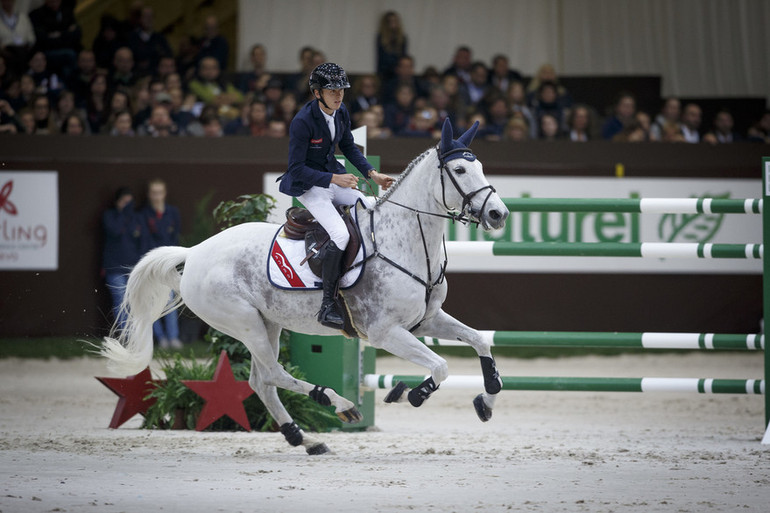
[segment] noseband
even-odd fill
[[[457,180],[449,169],[447,162],[447,157],[459,153],[468,154],[468,156],[475,157],[469,148],[456,148],[441,154],[437,145],[436,151],[438,156],[442,190],[442,199],[444,206],[449,213],[452,209],[447,204],[446,200],[445,183],[444,175],[446,174],[449,178],[456,190],[461,196],[463,200],[460,212],[459,220],[471,221],[477,224],[480,220],[472,221],[473,213],[469,211],[472,199],[479,193],[489,188],[489,190],[478,212],[482,213],[491,195],[496,192],[495,188],[490,184],[469,193],[464,192]]]

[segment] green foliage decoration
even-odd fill
[[[204,339],[210,344],[210,358],[204,361],[197,360],[192,353],[186,357],[179,353],[161,360],[161,367],[167,378],[147,396],[156,399],[156,403],[146,413],[143,427],[161,429],[179,428],[194,429],[199,414],[203,406],[203,399],[180,382],[184,380],[209,380],[213,378],[218,358],[223,349],[227,354],[236,380],[248,380],[251,367],[251,354],[243,343],[221,332],[210,327]],[[261,194],[241,195],[235,200],[223,201],[212,212],[217,225],[224,229],[246,222],[264,222],[277,201],[273,197]],[[279,389],[278,396],[297,424],[305,431],[327,431],[336,419],[335,415],[305,395]],[[257,431],[276,431],[279,427],[255,393],[243,402],[251,428]],[[289,337],[287,332],[283,332],[280,339],[279,358],[287,372],[299,380],[305,378],[300,369],[290,364]],[[206,430],[223,431],[240,429],[236,423],[226,416],[212,424]]]

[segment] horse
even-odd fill
[[[479,224],[486,231],[502,228],[510,212],[484,176],[483,166],[469,148],[477,129],[477,123],[455,140],[449,120],[443,126],[440,142],[415,158],[380,198],[364,206],[360,201],[355,207],[367,257],[361,277],[353,286],[341,292],[359,334],[371,345],[426,368],[431,376],[411,391],[401,382],[388,393],[385,402],[407,402],[419,407],[449,375],[447,362],[416,338],[422,336],[461,340],[474,348],[480,358],[485,390],[473,402],[481,421],[491,418],[495,396],[502,386],[488,342],[475,330],[459,322],[441,309],[447,294],[444,218]],[[277,362],[281,329],[320,336],[339,335],[340,331],[320,325],[315,316],[321,297],[321,290],[285,291],[268,282],[266,262],[272,241],[281,225],[266,223],[244,223],[227,229],[192,247],[159,247],[147,253],[130,272],[121,311],[126,313],[122,324],[115,323],[99,349],[113,372],[132,376],[148,366],[153,354],[152,322],[183,304],[210,326],[242,342],[252,354],[249,383],[275,420],[290,446],[303,446],[308,454],[328,453],[328,447],[299,428],[278,398],[277,387],[308,395],[322,405],[333,405],[338,418],[351,424],[363,419],[353,403],[332,390],[294,378]],[[168,302],[172,290],[175,298]]]

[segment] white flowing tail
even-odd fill
[[[147,253],[136,265],[130,273],[124,297],[118,317],[126,319],[122,327],[117,319],[111,328],[109,336],[105,337],[100,353],[109,360],[107,365],[110,370],[119,375],[134,375],[145,369],[151,361],[153,352],[153,340],[152,325],[156,320],[181,306],[183,302],[179,290],[181,275],[177,267],[185,262],[189,249],[175,246],[157,248]],[[169,302],[171,290],[175,292],[174,300]]]

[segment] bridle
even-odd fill
[[[464,158],[471,159],[475,159],[475,156],[469,148],[455,148],[443,153],[439,153],[439,148],[437,145],[436,149],[439,161],[439,165],[442,189],[442,201],[447,211],[451,211],[446,202],[445,180],[444,175],[448,176],[453,185],[462,198],[463,202],[460,211],[460,216],[467,222],[475,222],[478,226],[479,220],[472,221],[473,213],[469,211],[472,199],[478,194],[487,189],[489,190],[478,213],[483,212],[486,205],[492,194],[496,192],[495,188],[490,184],[482,187],[470,193],[464,192],[462,188],[448,167],[447,161],[447,157],[460,153],[462,153]]]

